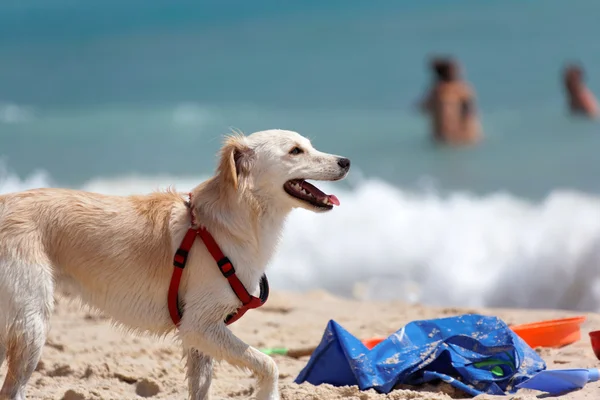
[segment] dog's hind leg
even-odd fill
[[[213,358],[195,349],[191,348],[187,350],[187,375],[190,399],[193,400],[209,400],[209,391],[212,379],[213,363]]]
[[[5,380],[2,388],[0,391],[0,399],[17,400],[25,400],[24,389],[26,384],[30,378],[39,361],[46,338],[47,328],[47,322],[41,316],[34,316],[27,321],[27,331],[16,334],[10,339],[10,343],[8,347],[8,368]]]
[[[15,276],[18,285],[13,286],[12,301],[8,305],[14,321],[9,328],[5,342],[7,357],[7,373],[2,387],[0,391],[0,400],[25,400],[25,387],[39,361],[48,331],[49,319],[53,306],[53,283],[48,269],[44,267],[27,265],[15,265],[11,267],[26,269]]]

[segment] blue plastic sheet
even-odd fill
[[[308,382],[315,385],[326,383],[336,386],[357,385],[362,390],[374,389],[381,393],[389,393],[398,383],[416,385],[437,380],[441,380],[473,396],[485,393],[497,395],[516,392],[515,386],[546,368],[544,361],[502,321],[495,317],[469,314],[455,317],[410,322],[369,351],[360,340],[348,332],[333,320],[329,322],[320,344],[313,353],[308,363],[295,380],[296,383]]]

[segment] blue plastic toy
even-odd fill
[[[576,369],[548,370],[542,371],[532,377],[532,378],[517,385],[518,388],[527,388],[546,392],[552,395],[557,395],[583,388],[588,383],[600,380],[600,371],[595,367],[590,369]]]

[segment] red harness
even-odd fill
[[[235,312],[226,317],[225,322],[228,325],[236,321],[244,315],[248,310],[260,307],[267,301],[269,293],[269,287],[266,275],[262,276],[260,282],[260,293],[259,297],[252,296],[246,289],[242,282],[238,278],[232,263],[222,252],[218,245],[210,233],[203,227],[195,229],[191,227],[187,232],[175,254],[173,263],[174,267],[168,294],[168,307],[171,318],[175,325],[179,325],[182,315],[178,300],[178,291],[183,270],[186,264],[189,252],[194,243],[196,237],[200,237],[209,252],[212,256],[224,277],[228,280],[230,286],[238,298],[242,302],[242,306]],[[195,225],[193,215],[192,216],[192,226]]]

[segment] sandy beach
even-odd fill
[[[27,395],[31,399],[60,399],[71,400],[94,399],[187,399],[187,388],[181,351],[173,337],[159,339],[147,336],[136,336],[112,325],[108,319],[63,298],[59,298],[50,333],[41,361],[30,382]],[[232,330],[247,343],[257,347],[277,347],[299,348],[317,345],[329,319],[334,319],[359,338],[386,336],[412,320],[440,317],[473,312],[498,316],[509,324],[524,323],[555,317],[583,315],[575,312],[526,310],[439,308],[393,302],[376,302],[341,299],[321,290],[305,294],[274,292],[265,307],[250,312],[232,326]],[[438,399],[467,398],[460,393],[445,385],[420,387],[413,390],[396,390],[387,395],[359,391],[357,387],[336,388],[331,386],[296,385],[292,382],[309,358],[296,359],[274,355],[280,370],[280,387],[282,400],[348,399],[363,400]],[[583,314],[589,317],[582,327],[582,339],[578,342],[560,349],[537,349],[550,368],[599,367],[600,363],[595,357],[589,343],[588,331],[600,328],[600,314]],[[249,373],[237,370],[222,362],[215,369],[211,399],[251,399],[255,383]],[[584,389],[560,397],[571,399],[598,399],[600,395],[600,382],[587,384]],[[539,399],[540,392],[521,390],[512,399]],[[2,380],[6,372],[5,365],[0,372]],[[495,396],[479,396],[478,399],[491,399]]]

